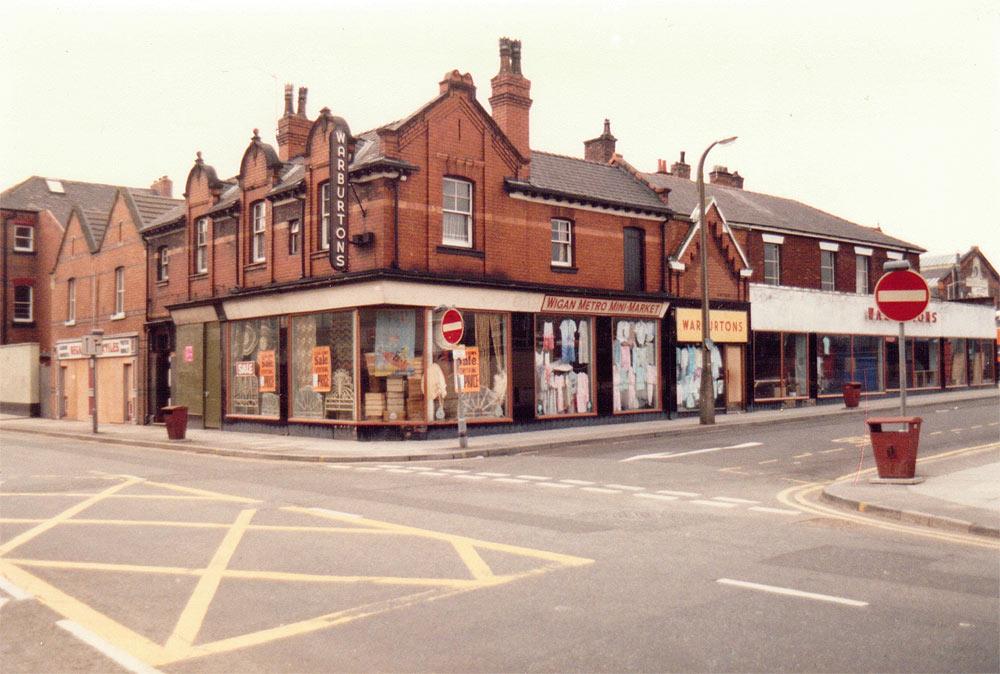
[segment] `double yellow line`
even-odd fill
[[[852,472],[828,482],[817,482],[791,487],[779,493],[777,499],[786,505],[812,513],[858,523],[884,530],[935,539],[953,543],[996,550],[1000,550],[1000,541],[986,537],[919,526],[913,526],[891,521],[875,516],[867,516],[820,504],[816,498],[816,494],[831,484],[872,474],[876,469],[870,468],[858,473]],[[918,465],[960,456],[1000,449],[1000,441],[988,444],[948,451],[919,459]]]

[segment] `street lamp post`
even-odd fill
[[[699,218],[701,258],[702,320],[702,359],[700,401],[700,424],[705,425],[715,424],[714,403],[714,384],[711,374],[711,355],[709,350],[710,330],[710,322],[708,268],[708,244],[704,179],[703,171],[705,160],[712,147],[731,143],[738,138],[734,136],[713,142],[700,157],[697,170],[697,178],[699,201]]]

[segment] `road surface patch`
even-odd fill
[[[281,508],[279,517],[252,499],[148,481],[136,476],[120,476],[104,489],[72,497],[74,501],[0,543],[0,586],[11,594],[31,595],[66,618],[63,627],[133,671],[246,648],[347,623],[389,611],[555,571],[591,564],[593,560],[378,521],[332,510],[294,506]],[[86,534],[100,539],[128,529],[148,541],[166,541],[146,548],[147,559],[88,553],[79,559],[75,545],[51,545]],[[214,509],[221,505],[230,508],[228,521],[146,519],[147,506],[158,501],[198,503]],[[263,601],[280,595],[284,587],[331,600],[314,606],[312,615],[297,615],[289,623],[259,610]],[[101,506],[115,500],[115,510],[129,503],[144,519],[117,516],[107,521],[94,516]],[[236,616],[258,621],[235,631],[221,627],[218,621]],[[182,532],[195,542],[183,545],[164,540],[169,532]],[[179,560],[167,550],[182,547],[190,555]],[[365,560],[364,547],[379,549],[379,556]],[[136,605],[146,620],[135,619]],[[32,555],[32,550],[47,552],[45,557]],[[193,566],[190,554],[202,557]],[[282,515],[294,524],[281,523]],[[215,607],[217,595],[224,601]]]

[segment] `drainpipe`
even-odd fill
[[[299,230],[300,278],[305,278],[306,274],[305,263],[306,237],[305,235],[306,231],[306,196],[301,194],[297,196],[300,205]]]
[[[399,177],[391,182],[393,190],[393,256],[391,265],[393,269],[399,269],[399,182],[402,178],[402,172]]]
[[[8,260],[10,253],[8,249],[9,225],[10,216],[6,216],[2,218],[3,231],[2,234],[2,274],[2,282],[0,286],[2,294],[0,298],[0,344],[7,344],[8,340],[8,292],[9,288],[8,281]]]
[[[665,237],[667,220],[663,219],[660,223],[660,238],[661,246],[660,265],[661,287],[661,292],[666,292],[666,258]]]

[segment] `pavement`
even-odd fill
[[[594,442],[662,437],[704,431],[697,417],[476,436],[468,438],[468,446],[462,449],[456,439],[365,442],[190,428],[184,441],[168,440],[163,425],[136,425],[102,424],[97,435],[92,434],[90,421],[57,420],[0,415],[0,433],[15,431],[85,441],[253,459],[327,463],[385,462],[459,459],[533,452]],[[913,485],[877,485],[858,480],[835,481],[823,489],[823,498],[842,507],[907,522],[1000,538],[1000,441],[985,449],[988,464],[956,468],[953,461],[923,463],[918,460],[917,475],[926,481]],[[850,409],[838,404],[716,415],[717,426],[749,426],[800,421],[838,415],[897,415],[898,397],[862,401],[860,408]],[[966,400],[993,398],[1000,401],[996,387],[908,396],[910,405],[941,405]]]

